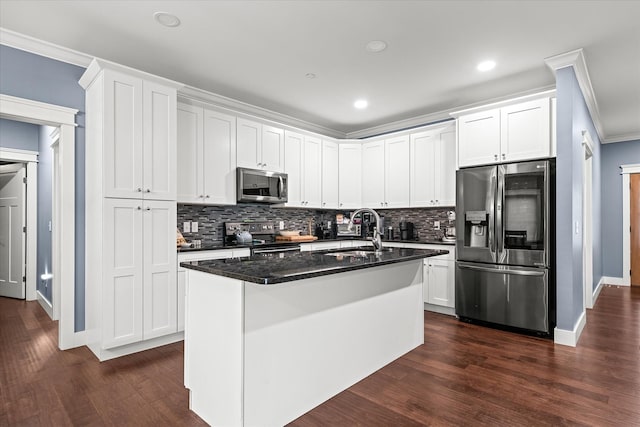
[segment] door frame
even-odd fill
[[[623,268],[622,281],[621,285],[630,286],[631,284],[630,270],[631,266],[630,233],[630,218],[631,214],[630,209],[630,179],[629,174],[640,173],[640,164],[629,164],[620,166],[622,178],[623,210],[622,227],[623,245]]]
[[[27,189],[25,205],[27,215],[26,222],[27,231],[26,236],[26,252],[25,256],[26,272],[25,299],[29,301],[37,299],[36,287],[37,281],[36,277],[37,273],[37,171],[38,153],[33,151],[16,149],[0,148],[0,160],[8,161],[25,164],[26,168],[27,182]]]
[[[592,197],[593,187],[593,158],[594,144],[589,132],[586,130],[582,132],[583,138],[582,144],[584,149],[583,172],[583,209],[582,213],[583,233],[582,249],[583,255],[583,273],[584,305],[586,309],[593,309],[593,296],[594,292],[593,285],[593,201]]]
[[[59,164],[54,166],[59,168],[59,192],[55,196],[60,208],[60,220],[58,225],[59,235],[68,237],[60,242],[52,242],[52,248],[59,248],[59,269],[56,273],[60,285],[58,302],[54,301],[54,304],[59,304],[58,347],[63,350],[84,345],[85,335],[84,331],[75,332],[75,130],[76,124],[74,119],[79,110],[74,109],[6,95],[0,93],[0,118],[48,126],[59,127],[60,131],[59,142]]]

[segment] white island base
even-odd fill
[[[423,260],[404,262],[270,285],[260,285],[188,269],[187,300],[187,318],[185,344],[185,386],[190,389],[190,408],[211,426],[280,426],[290,422],[404,354],[424,343],[422,290],[423,282]]]

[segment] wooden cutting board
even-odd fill
[[[306,235],[298,235],[296,236],[276,236],[276,241],[287,242],[305,242],[318,240],[316,236]]]

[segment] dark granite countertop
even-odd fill
[[[349,248],[325,251],[301,252],[291,252],[217,260],[183,262],[179,265],[185,268],[191,269],[244,281],[267,285],[281,283],[349,271],[414,260],[440,255],[447,254],[447,250],[437,250],[398,248],[388,248],[380,254],[371,253],[361,256],[348,256],[339,254],[352,252],[360,249],[371,250],[367,247]]]
[[[222,241],[211,244],[204,245],[198,248],[177,248],[178,253],[192,252],[208,250],[222,250],[248,248],[259,247],[280,247],[293,246],[306,243],[318,243],[351,240],[355,240],[359,241],[367,239],[356,237],[350,237],[346,238],[318,240],[310,242],[283,242],[247,244],[226,244]],[[426,244],[432,244],[454,246],[456,242],[444,242],[440,240],[383,240],[383,247],[385,243],[403,243]]]

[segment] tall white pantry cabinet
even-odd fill
[[[175,241],[176,215],[176,157],[177,85],[172,82],[94,59],[79,82],[86,91],[86,257],[86,323],[87,345],[101,361],[180,340],[183,334],[177,332],[177,281]]]

